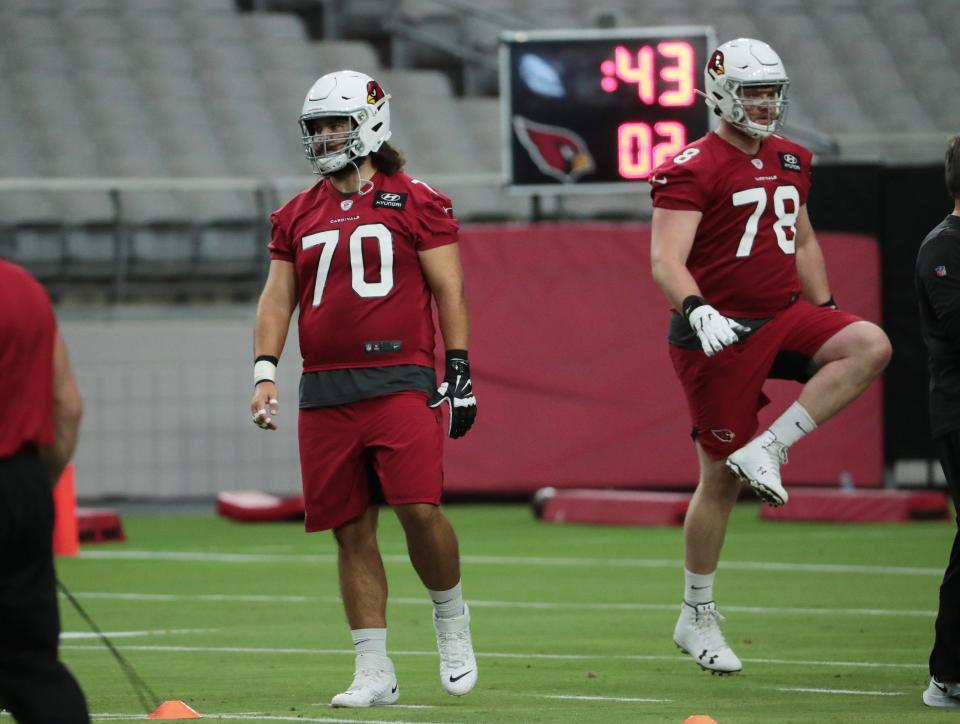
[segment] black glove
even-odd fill
[[[439,386],[437,391],[427,404],[431,408],[436,408],[445,402],[449,405],[449,423],[448,434],[450,438],[460,438],[469,431],[477,415],[477,402],[473,394],[469,363],[466,350],[446,350],[446,368],[444,380]]]

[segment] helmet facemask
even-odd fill
[[[315,173],[319,175],[330,175],[339,171],[366,153],[361,153],[363,146],[357,124],[353,117],[334,114],[317,113],[299,118],[300,122],[304,152],[311,164]],[[350,130],[345,131],[318,133],[313,132],[314,121],[324,118],[341,118],[347,120]]]
[[[771,83],[767,82],[757,83],[738,83],[728,78],[726,82],[737,86],[732,92],[733,101],[729,117],[723,116],[729,122],[752,137],[762,139],[781,130],[785,122],[789,102],[788,97],[789,81],[785,80]],[[770,93],[757,94],[762,89],[771,89]]]

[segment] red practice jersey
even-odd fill
[[[401,172],[388,176],[378,172],[372,180],[373,188],[363,195],[339,193],[326,178],[298,195],[272,215],[271,258],[294,263],[299,295],[299,337],[305,372],[336,369],[416,364],[433,368],[434,329],[431,305],[432,296],[421,269],[418,252],[457,242],[459,225],[453,214],[451,200],[428,185]]]
[[[27,446],[45,447],[54,443],[53,408],[53,389],[54,379],[53,364],[54,346],[57,329],[52,305],[43,287],[23,268],[0,259],[0,366],[7,384],[4,406],[4,425],[0,427],[0,458],[9,457]]]
[[[744,317],[769,317],[788,306],[800,289],[795,259],[796,220],[799,210],[806,202],[810,187],[811,152],[799,145],[774,134],[764,140],[756,156],[747,155],[712,132],[688,146],[653,172],[649,178],[654,206],[667,209],[700,211],[702,215],[687,262],[687,266],[707,302],[727,316]]]

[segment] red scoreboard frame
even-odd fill
[[[501,34],[500,67],[504,166],[509,187],[515,193],[597,193],[622,189],[625,185],[645,180],[656,166],[711,129],[711,116],[698,92],[703,91],[703,68],[715,42],[712,28],[696,26],[659,27],[565,31],[518,31]]]

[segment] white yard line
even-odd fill
[[[792,687],[790,688],[779,688],[775,690],[786,692],[815,693],[822,694],[855,695],[889,697],[892,696],[903,696],[905,692],[884,692],[856,690]]]
[[[428,709],[437,708],[433,705],[426,705],[404,704],[395,703],[388,706],[392,709]],[[310,704],[307,706],[322,707],[330,707],[329,702],[320,702],[318,703]]]
[[[104,635],[110,638],[123,638],[185,634],[208,633],[217,631],[220,629],[162,629],[160,630],[126,631],[112,631],[103,632]],[[99,634],[90,631],[70,632],[65,631],[60,634],[61,640],[94,639],[99,637]]]
[[[654,698],[620,697],[592,696],[580,695],[534,695],[538,698],[561,700],[590,701],[603,701],[633,703],[669,703],[673,700]]]
[[[355,655],[354,649],[324,649],[256,647],[214,647],[150,645],[123,645],[123,650],[183,653],[209,653],[317,655]],[[687,661],[688,657],[682,654],[670,655],[553,654],[518,652],[489,652],[477,651],[476,656],[480,658],[547,660],[570,660],[669,661]],[[902,663],[776,659],[768,658],[744,658],[744,663],[770,664],[794,666],[814,666],[862,668],[928,669],[928,663]],[[64,650],[99,652],[106,650],[101,646],[78,644],[66,644],[59,647]],[[436,650],[424,651],[391,651],[391,656],[436,656]]]
[[[228,713],[209,713],[201,712],[203,719],[214,720],[227,720],[277,721],[340,724],[355,724],[360,721],[366,724],[456,724],[452,722],[441,722],[409,721],[397,719],[368,719],[325,717],[267,715],[256,712]],[[144,714],[129,714],[93,713],[90,718],[95,721],[144,721]],[[391,709],[396,707],[391,705]]]
[[[335,554],[246,554],[179,551],[107,550],[83,550],[78,557],[84,560],[150,560],[230,563],[336,563]],[[624,559],[564,557],[506,556],[467,556],[461,558],[468,565],[579,567],[604,568],[679,568],[683,561],[666,559]],[[943,568],[846,564],[816,564],[751,561],[725,561],[720,564],[722,570],[754,570],[794,572],[918,576],[943,577]],[[385,563],[409,563],[408,555],[383,555]]]
[[[246,594],[188,594],[85,592],[74,592],[75,597],[96,599],[167,602],[190,601],[253,603],[320,603],[341,606],[341,599],[337,596],[272,595]],[[471,608],[493,608],[551,610],[572,610],[677,611],[679,603],[666,604],[619,602],[548,602],[481,600],[469,599]],[[767,607],[722,605],[723,611],[730,612],[781,615],[796,615],[833,616],[837,615],[920,618],[934,618],[937,612],[933,610],[795,607]],[[390,597],[389,602],[396,605],[430,606],[426,597]]]

